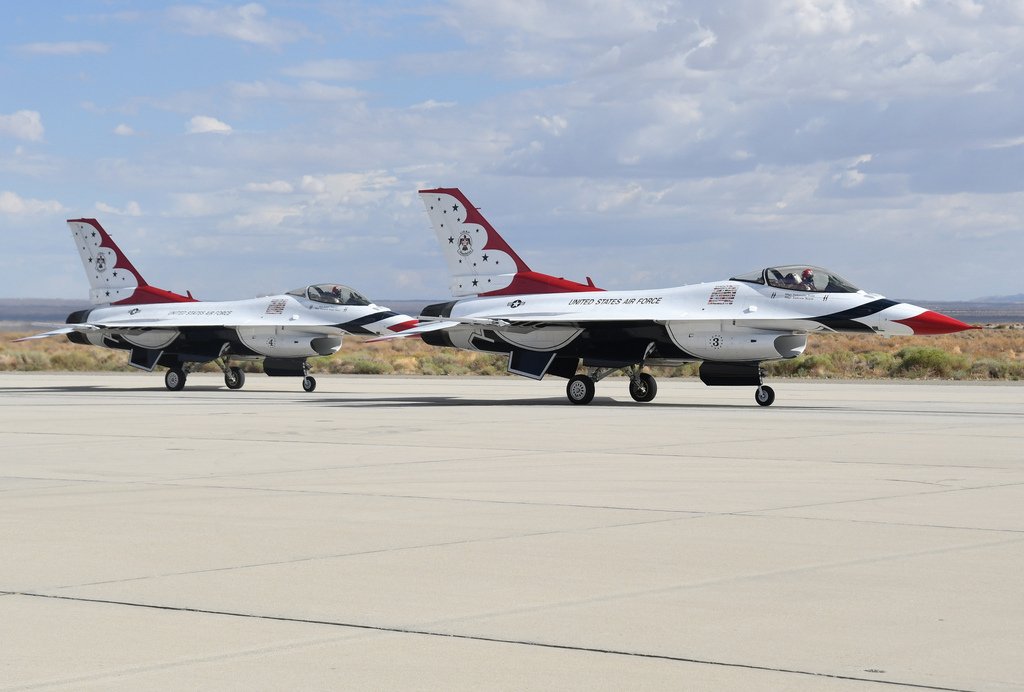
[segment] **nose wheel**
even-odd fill
[[[311,376],[306,375],[303,379],[302,385],[305,392],[313,392],[316,387],[316,380]]]
[[[238,389],[242,388],[245,382],[245,373],[238,367],[230,367],[224,372],[225,385],[230,389]]]
[[[762,385],[755,392],[755,400],[757,404],[764,407],[771,406],[775,399],[775,395],[774,391],[770,386]]]

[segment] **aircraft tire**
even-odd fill
[[[578,405],[584,405],[590,403],[594,397],[595,393],[595,384],[593,379],[586,375],[575,375],[567,382],[566,393],[567,397],[571,403]]]
[[[165,385],[168,390],[175,391],[181,391],[185,386],[187,375],[181,368],[170,368],[165,374]]]
[[[657,391],[657,383],[655,378],[648,373],[640,373],[636,379],[631,379],[629,383],[629,392],[632,398],[638,402],[650,402],[656,397]]]
[[[302,384],[304,391],[309,392],[313,392],[316,387],[316,380],[311,376],[304,376]]]
[[[763,385],[755,391],[755,400],[758,405],[765,407],[771,406],[775,399],[775,395],[774,390],[769,386]]]
[[[241,389],[245,382],[245,373],[238,367],[230,367],[224,376],[226,388],[233,389]]]

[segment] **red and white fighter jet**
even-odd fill
[[[421,335],[428,344],[508,354],[508,371],[539,380],[547,374],[568,378],[567,397],[573,404],[588,404],[595,394],[595,382],[622,368],[629,374],[629,393],[635,401],[650,402],[658,391],[654,377],[642,371],[643,366],[701,362],[700,377],[706,385],[756,386],[755,402],[765,407],[774,403],[774,391],[762,382],[761,362],[796,357],[804,351],[810,332],[848,332],[896,335],[951,333],[974,328],[949,316],[863,291],[831,271],[805,264],[770,267],[719,281],[670,288],[620,291],[602,291],[588,278],[585,284],[532,271],[458,188],[442,188],[419,191],[450,271],[453,301],[425,307],[419,324],[399,336]],[[587,374],[576,374],[581,363]]]
[[[214,361],[221,367],[227,388],[238,389],[244,385],[245,373],[232,362],[261,359],[267,376],[302,376],[305,391],[312,392],[317,383],[309,373],[308,357],[331,355],[340,349],[344,334],[375,335],[393,334],[418,324],[414,318],[374,304],[354,290],[339,283],[314,284],[281,294],[236,301],[214,302],[202,301],[149,285],[96,219],[81,218],[67,221],[91,286],[90,299],[95,307],[70,314],[62,328],[25,338],[32,339],[64,334],[73,342],[130,351],[130,365],[149,372],[158,366],[166,367],[165,384],[169,390],[182,390],[188,373],[198,364]]]

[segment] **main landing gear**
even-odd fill
[[[773,388],[763,383],[763,374],[758,364],[739,363],[741,364],[705,362],[699,371],[702,382],[710,386],[756,386],[754,399],[758,405],[764,407],[771,406],[775,400],[775,393]],[[570,402],[577,405],[589,404],[595,396],[595,383],[620,369],[612,367],[603,368],[591,367],[586,374],[577,374],[570,378],[566,387],[566,395]],[[652,375],[642,372],[643,362],[625,368],[629,378],[628,390],[631,397],[638,402],[651,402],[657,394],[657,382]]]
[[[175,391],[179,391],[183,389],[185,385],[187,377],[187,373],[184,368],[174,367],[176,368],[169,368],[165,374],[165,385],[168,390]]]
[[[230,365],[228,358],[224,356],[227,345],[220,356],[213,360],[223,372],[225,386],[231,390],[237,390],[243,387],[246,380],[246,374],[240,367]],[[165,374],[165,385],[168,390],[175,391],[181,391],[185,386],[188,375],[198,367],[199,363],[193,362],[187,362],[169,368]],[[307,392],[313,392],[317,385],[315,378],[309,375],[310,365],[303,361],[300,365],[296,363],[284,369],[271,369],[267,372],[269,366],[265,365],[264,369],[269,375],[302,376],[302,389]]]
[[[570,378],[567,384],[566,393],[568,399],[572,404],[583,405],[590,403],[594,399],[596,382],[616,371],[616,368],[591,368],[588,374],[576,375]],[[644,403],[652,401],[657,393],[657,383],[655,378],[648,373],[641,372],[641,364],[628,367],[629,381],[628,390],[630,395],[635,401]]]

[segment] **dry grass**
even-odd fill
[[[932,337],[896,337],[888,339],[870,335],[816,335],[811,337],[806,355],[792,360],[765,363],[766,370],[773,376],[836,378],[930,378],[984,380],[997,379],[1024,380],[1024,329],[1019,325],[1002,325],[996,328]],[[342,351],[331,357],[310,359],[314,372],[323,373],[426,375],[505,375],[506,356],[431,347],[416,339],[398,339],[370,344],[354,338],[346,338]],[[0,340],[0,371],[130,371],[127,352],[73,344],[61,337],[13,343],[16,334],[5,334]],[[662,376],[691,376],[696,374],[696,365],[689,365],[676,368],[654,370]],[[247,363],[245,370],[258,371],[259,365]],[[212,363],[206,369],[217,371]]]

